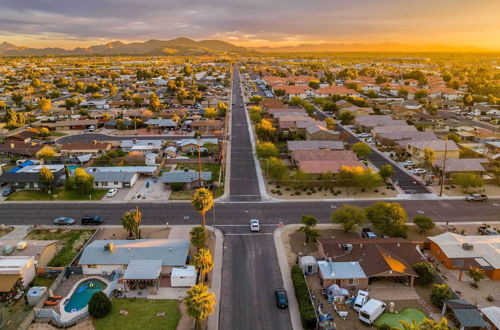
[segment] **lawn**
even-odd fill
[[[212,182],[216,182],[219,180],[219,176],[220,166],[222,165],[216,164],[202,164],[202,171],[207,171],[212,172]],[[179,164],[176,169],[182,169],[187,168],[198,171],[198,164]],[[224,179],[223,177],[221,181]]]
[[[54,282],[55,278],[43,277],[37,276],[32,283],[34,287],[35,286],[41,286],[49,288],[52,284]]]
[[[426,316],[424,312],[416,308],[408,307],[410,308],[404,308],[401,312],[397,313],[384,313],[378,318],[374,324],[377,329],[384,325],[388,325],[390,327],[394,327],[402,329],[403,327],[399,321],[405,321],[410,324],[413,320],[417,324],[422,321],[423,321]]]
[[[51,131],[50,134],[50,136],[54,136],[58,137],[67,136],[68,134],[66,133],[54,131]]]
[[[192,190],[183,190],[179,191],[172,191],[170,195],[169,200],[191,200],[192,195],[196,191]],[[224,193],[224,189],[220,187],[211,190],[213,195],[214,199],[219,197]]]
[[[34,190],[23,190],[17,191],[10,196],[5,200],[10,201],[26,201],[49,200],[58,200],[62,201],[67,200],[89,200],[89,194],[81,195],[78,191],[70,190],[66,190],[63,188],[57,188],[49,194],[47,192]],[[91,200],[101,200],[104,196],[108,190],[93,190],[90,195],[91,195]]]
[[[40,240],[58,240],[57,246],[58,245],[57,253],[48,266],[59,267],[66,266],[71,262],[91,236],[93,232],[92,230],[80,230],[58,229],[54,230],[44,229],[35,229],[29,233],[27,239]]]
[[[177,300],[158,300],[136,299],[114,299],[112,302],[112,310],[107,316],[101,319],[93,319],[93,324],[96,330],[118,329],[139,330],[147,329],[152,330],[159,329],[166,330],[170,329],[175,330],[180,319],[180,314]],[[127,315],[120,314],[120,311],[127,311]],[[158,313],[165,313],[165,316],[157,316]]]

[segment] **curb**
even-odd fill
[[[221,230],[215,227],[209,226],[207,224],[207,229],[212,230],[216,237],[216,241],[214,255],[214,267],[212,271],[212,283],[210,291],[214,292],[218,301],[215,306],[215,312],[208,317],[207,325],[210,330],[214,329],[215,330],[219,329],[220,310],[222,275],[222,269],[223,247],[223,243],[224,237]]]

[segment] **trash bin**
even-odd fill
[[[156,185],[157,181],[157,178],[153,178],[153,181]]]

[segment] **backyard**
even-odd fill
[[[144,329],[152,330],[159,329],[166,330],[170,329],[172,330],[176,329],[181,317],[177,300],[157,300],[135,299],[114,299],[112,305],[112,310],[107,316],[101,319],[94,319],[93,324],[96,330],[119,329],[141,330]]]
[[[79,200],[101,200],[104,196],[108,190],[98,190],[94,189],[90,194],[81,195],[78,191],[74,190],[67,190],[64,188],[58,188],[53,190],[50,194],[46,192],[42,191],[32,190],[21,190],[15,192],[5,200],[10,201],[23,201],[46,200],[58,200],[62,201]]]
[[[67,266],[71,262],[94,232],[91,230],[73,230],[51,229],[53,230],[45,229],[35,229],[28,234],[27,239],[38,240],[57,240],[57,253],[48,266],[59,267]]]

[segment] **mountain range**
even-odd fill
[[[151,56],[160,55],[210,55],[224,53],[240,53],[249,52],[249,50],[243,47],[237,46],[227,42],[218,40],[207,40],[195,41],[188,38],[177,38],[172,40],[151,40],[143,42],[124,43],[120,41],[115,41],[100,45],[96,45],[85,48],[80,47],[70,50],[59,48],[33,48],[18,46],[5,42],[0,44],[0,55],[16,55],[20,56],[27,55],[147,55]]]

